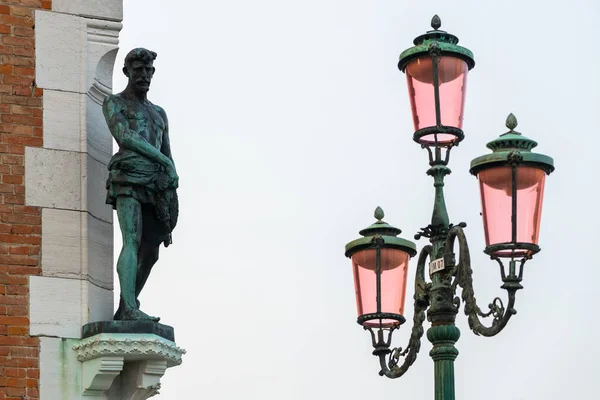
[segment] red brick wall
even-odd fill
[[[29,301],[28,276],[40,274],[41,208],[25,206],[24,165],[24,146],[42,147],[42,90],[35,86],[34,9],[51,9],[51,1],[39,0],[0,0],[0,244],[0,400],[33,400],[39,398],[39,338],[29,336]]]

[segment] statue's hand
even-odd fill
[[[168,177],[171,182],[170,186],[175,189],[179,188],[178,187],[178,182],[179,178],[174,167],[175,166],[171,166],[167,167],[166,172]]]

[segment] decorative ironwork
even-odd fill
[[[379,356],[384,355],[391,353],[390,347],[392,336],[393,331],[399,327],[395,325],[388,327],[381,327],[381,326],[377,329],[377,333],[373,330],[375,327],[366,325],[364,329],[369,331],[372,339],[372,344],[374,348],[373,355]],[[385,332],[387,332],[387,338],[384,339]]]
[[[364,314],[360,315],[357,319],[357,323],[363,326],[365,322],[376,320],[385,320],[389,319],[397,321],[399,325],[403,324],[406,320],[402,315],[398,314],[377,312],[378,313],[372,313]]]
[[[506,250],[524,249],[527,250],[529,255],[532,256],[539,252],[541,250],[539,246],[535,244],[530,243],[516,242],[507,242],[505,243],[500,243],[491,245],[486,247],[484,251],[486,254],[491,255],[499,251]]]
[[[463,229],[467,224],[461,223],[450,228],[442,247],[448,279],[437,279],[429,284],[425,279],[425,269],[428,259],[432,259],[434,246],[426,245],[420,252],[416,271],[415,284],[413,324],[408,345],[404,349],[400,347],[390,349],[393,333],[401,324],[390,327],[374,329],[373,327],[365,326],[370,332],[374,349],[373,354],[379,358],[381,369],[379,375],[391,378],[398,378],[406,373],[416,359],[421,347],[421,339],[424,332],[423,325],[426,310],[438,318],[441,314],[457,315],[461,301],[456,295],[458,286],[462,289],[462,299],[465,315],[467,315],[470,329],[477,335],[489,337],[497,334],[505,327],[512,315],[516,314],[515,306],[515,292],[523,287],[520,284],[525,259],[521,260],[519,274],[516,273],[515,262],[511,261],[509,273],[506,275],[504,266],[499,258],[493,257],[501,266],[503,284],[502,288],[508,291],[508,300],[507,307],[498,296],[488,305],[489,311],[485,312],[479,307],[475,298],[469,249]],[[405,318],[395,314],[375,313],[359,317],[359,323],[375,319],[394,319],[401,317],[403,323]],[[446,360],[440,352],[448,353],[454,359],[458,353],[452,344],[450,348],[440,347],[434,353],[439,362]],[[435,330],[430,335],[435,348],[440,333]],[[491,326],[484,325],[480,318],[492,317]],[[454,245],[458,240],[458,264],[455,263]],[[452,327],[458,332],[453,324],[435,325],[433,327]],[[438,298],[430,299],[434,292]],[[453,333],[457,341],[459,333]],[[437,304],[433,305],[433,299]]]
[[[507,157],[507,161],[510,166],[515,167],[522,163],[523,161],[523,157],[519,151],[515,150],[510,152]]]
[[[474,292],[470,255],[465,235],[462,227],[457,226],[450,229],[445,245],[445,253],[452,253],[455,242],[458,239],[459,255],[459,262],[455,268],[455,278],[452,284],[454,292],[459,285],[462,289],[462,299],[465,305],[464,312],[468,316],[469,328],[477,335],[488,336],[493,336],[500,332],[506,325],[508,321],[516,312],[514,308],[516,291],[522,287],[519,283],[522,278],[522,273],[516,276],[513,270],[507,277],[504,273],[504,266],[499,258],[493,258],[501,265],[503,278],[503,282],[509,282],[517,285],[502,286],[508,291],[508,304],[506,308],[500,298],[495,298],[489,305],[489,312],[484,313],[477,304]],[[479,317],[493,316],[492,326],[484,326]]]

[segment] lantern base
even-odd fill
[[[522,258],[529,259],[541,250],[539,246],[533,243],[515,242],[508,242],[504,243],[499,243],[487,246],[483,252],[493,257],[508,258]]]
[[[416,131],[413,136],[413,140],[423,146],[451,147],[460,143],[464,138],[464,134],[462,130],[458,128],[450,126],[445,126],[433,126],[420,129]],[[437,135],[437,143],[435,137],[436,133]]]
[[[397,327],[401,325],[406,321],[404,317],[400,314],[388,313],[370,313],[361,315],[357,319],[357,323],[366,328],[388,328]]]
[[[405,318],[401,314],[387,313],[372,313],[368,314],[364,314],[359,316],[357,321],[364,329],[369,331],[371,336],[373,348],[374,348],[373,355],[378,356],[385,356],[391,353],[390,346],[393,332],[401,326],[405,322]]]

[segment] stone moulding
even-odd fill
[[[123,356],[125,361],[133,361],[157,359],[166,360],[168,368],[182,364],[182,355],[187,352],[178,346],[173,342],[152,334],[100,334],[89,338],[81,340],[81,342],[73,346],[73,350],[77,351],[77,357],[78,361],[83,362],[106,356]]]
[[[86,19],[88,41],[97,43],[119,45],[119,33],[123,26],[122,23],[103,20],[90,19]]]
[[[92,400],[144,400],[157,394],[160,387],[160,380],[169,367],[180,365],[185,350],[179,347],[172,341],[153,334],[127,333],[101,333],[81,340],[71,347],[76,352],[77,360],[82,363],[82,393],[84,398]]]

